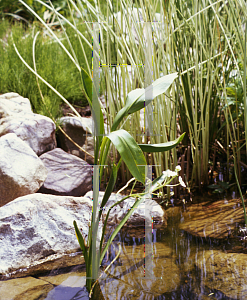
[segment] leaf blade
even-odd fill
[[[174,148],[175,147],[183,140],[185,134],[184,132],[181,136],[176,139],[175,140],[164,143],[156,144],[138,144],[140,148],[141,148],[143,152],[150,152],[148,153],[161,152],[168,151]]]
[[[81,250],[82,250],[85,261],[87,264],[88,259],[88,255],[87,250],[85,246],[85,242],[83,237],[79,229],[75,220],[74,219],[73,223],[75,230],[76,236],[80,246]]]
[[[128,168],[131,173],[136,179],[144,184],[145,182],[145,171],[146,161],[142,151],[132,136],[126,131],[121,129],[121,130],[114,131],[109,134],[108,137],[112,142],[117,149]]]
[[[115,131],[117,127],[121,121],[127,114],[131,114],[138,111],[146,106],[151,103],[154,99],[156,97],[164,93],[178,76],[177,73],[171,73],[173,74],[166,75],[156,80],[149,86],[145,89],[136,89],[132,91],[127,95],[126,102],[125,106],[118,112],[114,120],[111,131]],[[147,95],[151,95],[151,97],[147,97]]]

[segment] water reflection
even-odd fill
[[[87,292],[85,284],[86,284],[86,280],[85,277],[77,276],[69,276],[68,278],[59,285],[55,287],[52,291],[50,291],[45,299],[46,300],[88,300],[89,298],[89,293]]]

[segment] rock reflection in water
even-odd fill
[[[59,285],[55,287],[52,291],[50,291],[45,299],[46,300],[88,300],[89,298],[89,294],[85,287],[86,281],[85,277],[79,276],[69,276],[68,278]],[[47,280],[50,280],[49,276]]]

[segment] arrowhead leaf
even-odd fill
[[[111,131],[115,131],[117,127],[121,121],[126,115],[131,114],[138,111],[146,106],[151,103],[155,97],[156,97],[164,93],[170,86],[173,83],[174,79],[178,77],[176,72],[171,74],[167,75],[160,78],[155,81],[149,86],[145,89],[136,89],[132,91],[127,95],[126,102],[125,106],[119,111],[115,119],[114,120]]]

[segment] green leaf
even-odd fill
[[[82,77],[83,85],[86,95],[86,97],[88,101],[90,106],[92,106],[92,80],[91,78],[86,71],[82,68],[81,69],[81,73]]]
[[[127,110],[127,114],[131,114],[145,107],[153,101],[153,99],[162,94],[170,87],[174,80],[178,77],[177,73],[174,73],[167,75],[160,78],[156,80],[149,86],[144,90],[144,89],[137,90],[137,92],[132,94],[131,92],[128,94],[126,102]]]
[[[151,153],[156,152],[162,152],[170,150],[177,146],[183,139],[183,138],[185,134],[184,132],[182,135],[175,140],[174,141],[170,141],[166,143],[154,144],[138,144],[140,148],[141,148],[143,152],[147,152]]]
[[[119,111],[115,119],[114,120],[111,131],[115,131],[117,127],[121,121],[127,114],[131,114],[138,111],[143,108],[150,104],[153,100],[156,97],[164,93],[170,86],[173,82],[176,77],[177,79],[177,73],[174,73],[167,75],[160,78],[155,81],[149,86],[145,89],[136,89],[132,91],[127,95],[126,102],[125,106]]]
[[[117,149],[126,165],[131,173],[136,179],[144,184],[145,182],[145,169],[146,161],[142,151],[132,136],[126,131],[121,129],[121,130],[114,131],[109,134],[108,137],[112,142]]]
[[[101,204],[101,208],[103,208],[106,204],[114,188],[116,182],[117,176],[117,167],[114,163],[112,172],[110,178],[110,179],[106,188]],[[101,217],[101,214],[100,215]]]
[[[86,263],[87,263],[88,259],[86,246],[84,245],[86,245],[83,237],[79,229],[78,228],[76,221],[74,221],[73,224],[75,229],[76,235],[77,238],[81,249]]]
[[[110,178],[110,179],[106,188],[101,204],[101,209],[98,216],[98,220],[100,220],[102,214],[102,210],[106,204],[114,188],[116,182],[117,176],[117,172],[118,170],[116,165],[114,163],[112,172]],[[105,223],[103,228],[101,240],[100,245],[100,252],[101,252],[103,241],[105,233],[106,227],[107,224]]]
[[[92,100],[92,94],[93,90],[92,90],[94,87],[94,93],[97,93],[93,84],[93,82],[91,78],[86,71],[82,68],[81,67],[81,72],[84,89],[85,93],[86,93],[86,97],[90,105],[94,122],[95,129],[95,133],[92,134],[96,134],[96,145],[94,153],[94,163],[97,164],[100,146],[102,142],[104,131],[104,123],[103,114],[100,105],[99,100],[95,101]]]

